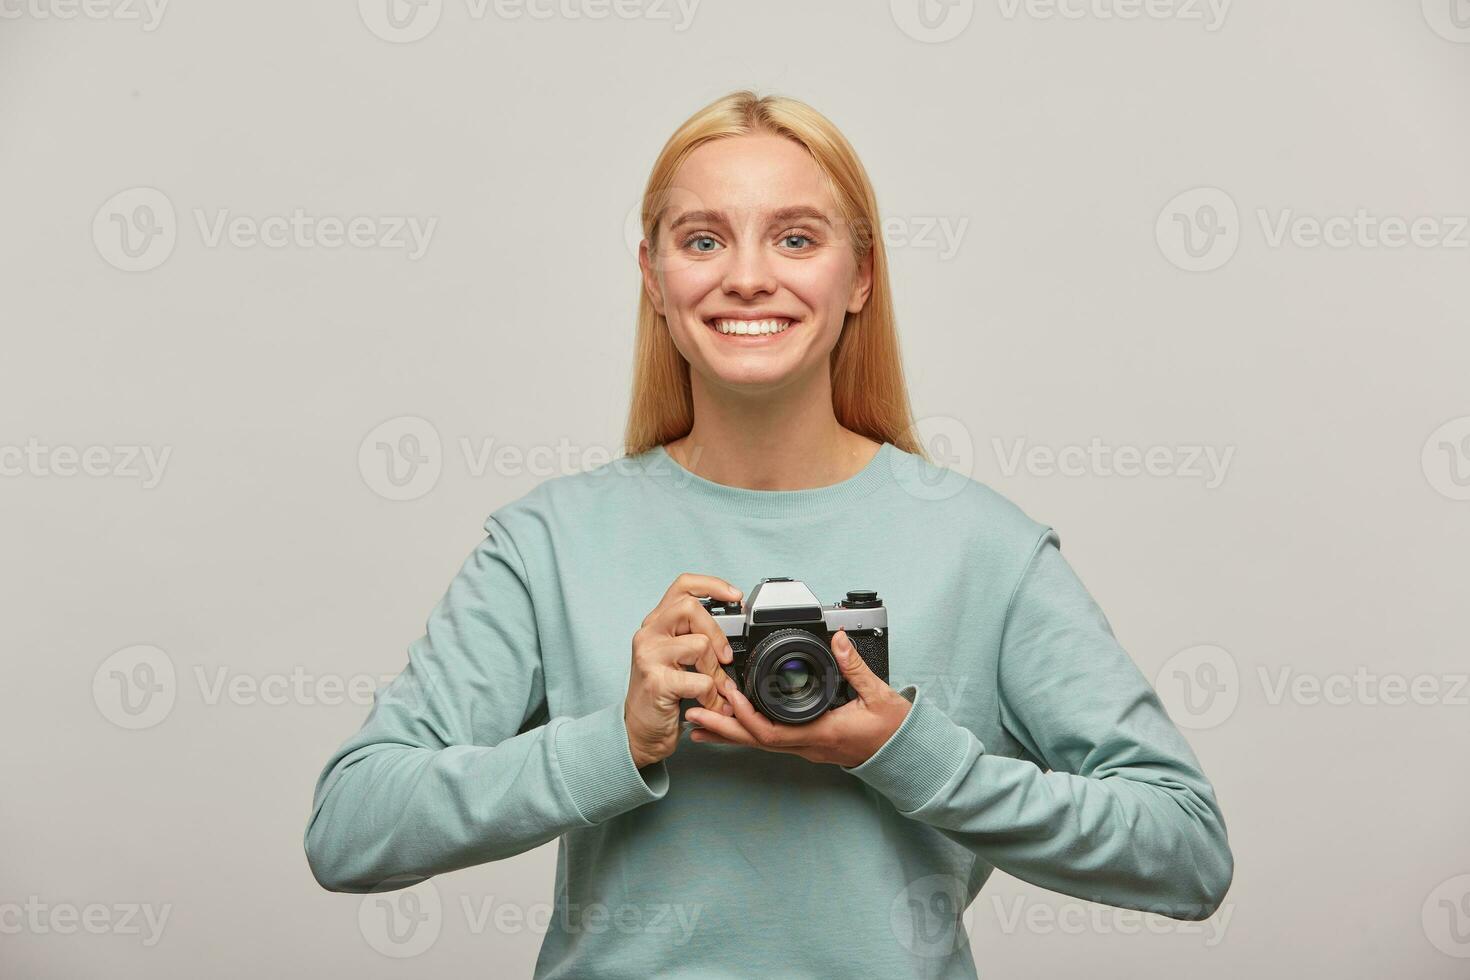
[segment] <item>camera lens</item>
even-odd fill
[[[808,722],[826,711],[835,699],[840,672],[826,644],[814,633],[801,629],[789,628],[774,631],[757,644],[752,652],[747,673],[746,690],[758,710],[775,720],[786,723]]]
[[[783,663],[775,675],[782,697],[790,700],[799,699],[808,695],[815,684],[815,678],[809,664],[799,658],[792,658]]]

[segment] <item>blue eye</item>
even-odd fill
[[[798,239],[810,242],[813,240],[808,236],[798,233],[794,233],[783,237],[783,240],[789,243],[792,239]]]
[[[689,247],[692,243],[703,241],[712,243],[713,239],[707,235],[697,235],[691,237],[685,241],[685,247]],[[710,249],[695,248],[694,251],[710,251]]]

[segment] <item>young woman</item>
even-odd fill
[[[932,465],[913,441],[874,194],[856,154],[828,120],[798,101],[737,91],[698,112],[665,145],[645,190],[636,363],[625,457],[591,471],[550,479],[486,519],[486,535],[447,590],[398,679],[381,691],[366,724],[327,762],[304,844],[316,880],[336,892],[392,889],[559,840],[555,902],[535,971],[536,977],[976,976],[961,916],[994,868],[1074,897],[1186,919],[1209,917],[1228,890],[1234,865],[1220,808],[1196,759],[1058,549],[1058,535],[983,485]],[[749,604],[710,611],[765,578],[798,579],[820,603],[883,608],[886,659],[858,655],[847,628],[873,636],[875,620],[849,616],[775,693],[820,689],[824,669],[850,684],[852,699],[799,723],[784,722],[735,663],[722,622],[753,622]]]

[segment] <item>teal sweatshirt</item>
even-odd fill
[[[660,448],[547,481],[488,516],[484,537],[449,585],[398,677],[378,691],[366,722],[324,765],[305,837],[306,858],[320,885],[339,892],[387,891],[558,841],[555,898],[534,977],[975,977],[961,915],[995,869],[1072,897],[1184,919],[1206,918],[1222,903],[1234,867],[1221,810],[1196,758],[1059,549],[1058,535],[988,487],[885,443],[863,470],[836,485],[768,492],[727,486],[695,476]],[[673,756],[640,770],[632,763],[623,716],[634,632],[681,572],[717,575],[748,593],[763,576],[800,578],[826,604],[853,589],[875,589],[887,607],[891,685],[913,703],[904,723],[873,756],[853,769],[745,747],[680,742]]]

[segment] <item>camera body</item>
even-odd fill
[[[724,669],[759,712],[780,723],[793,724],[808,722],[856,697],[830,650],[833,633],[844,629],[858,655],[879,678],[888,682],[888,632],[887,609],[873,590],[850,590],[843,601],[824,606],[804,582],[786,577],[765,577],[751,590],[745,603],[705,598],[700,601],[724,633],[733,651],[733,663]]]

